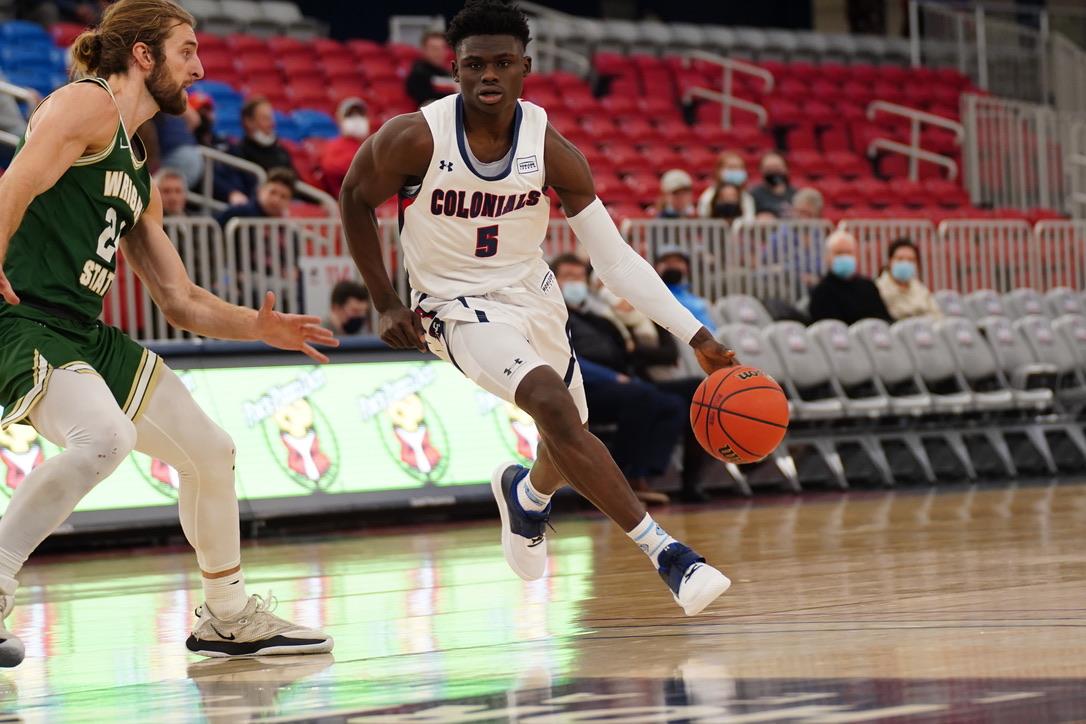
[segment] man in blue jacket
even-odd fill
[[[667,287],[681,304],[685,307],[711,332],[716,332],[716,324],[710,313],[710,303],[705,299],[693,293],[690,284],[690,258],[681,247],[674,245],[664,245],[659,248],[656,255],[655,268]]]

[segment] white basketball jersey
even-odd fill
[[[474,168],[463,125],[463,103],[459,93],[433,102],[422,110],[433,137],[433,156],[414,201],[404,210],[401,240],[412,289],[443,299],[481,295],[515,284],[538,268],[549,220],[550,201],[543,191],[545,181],[544,156],[547,115],[543,108],[522,100],[518,102],[514,120],[513,143],[506,167],[491,175]]]

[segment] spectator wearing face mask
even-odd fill
[[[339,125],[341,136],[327,142],[322,149],[319,164],[322,171],[325,188],[329,193],[338,198],[346,174],[353,159],[364,140],[370,135],[370,122],[366,105],[360,98],[350,97],[340,102],[336,115]]]
[[[888,252],[888,264],[876,281],[877,286],[883,301],[894,320],[918,316],[941,317],[941,312],[931,292],[919,279],[920,263],[918,249],[912,241],[906,238],[899,238],[890,245]]]
[[[731,223],[739,218],[745,218],[742,206],[744,192],[737,186],[730,184],[722,184],[711,188],[710,191],[715,190],[715,195],[711,200],[711,211],[709,218],[720,219]],[[754,219],[752,214],[750,218]]]
[[[334,286],[331,295],[329,312],[322,324],[338,336],[347,336],[371,333],[370,320],[370,303],[368,291],[362,284],[352,280],[342,280]]]
[[[755,212],[758,216],[764,214],[779,218],[791,216],[792,203],[796,190],[789,184],[788,168],[784,158],[780,153],[771,152],[764,155],[760,164],[760,171],[764,182],[750,191],[755,203]]]
[[[671,169],[661,176],[660,184],[661,196],[657,203],[657,217],[662,218],[691,218],[695,216],[695,209],[693,203],[693,180],[688,173],[680,169]]]
[[[716,325],[710,314],[710,305],[707,300],[693,293],[690,284],[690,259],[686,252],[678,246],[666,245],[657,250],[655,267],[662,280],[678,301],[685,307],[711,332],[715,332]]]
[[[256,164],[268,171],[274,168],[286,168],[296,173],[289,153],[278,140],[273,109],[269,101],[262,97],[256,97],[247,101],[242,108],[242,126],[245,134],[242,140],[229,150],[232,154]],[[247,197],[251,198],[255,188],[255,181],[251,175],[239,173],[239,180],[235,190],[241,191]]]
[[[871,318],[893,321],[874,282],[857,274],[857,242],[850,232],[838,231],[829,236],[826,243],[826,255],[829,265],[829,271],[810,292],[809,312],[812,322],[828,319],[836,319],[850,325],[862,319]]]
[[[742,218],[746,220],[755,220],[755,200],[745,189],[748,178],[745,162],[741,156],[734,152],[726,151],[721,154],[718,160],[715,172],[713,185],[704,191],[698,199],[697,206],[698,216],[704,218]],[[739,193],[739,213],[731,214],[717,208],[718,204],[731,202],[721,202],[719,198],[724,188],[730,186],[736,188]],[[730,205],[727,210],[732,211]]]

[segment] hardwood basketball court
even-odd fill
[[[549,578],[524,584],[508,570],[501,556],[496,520],[403,533],[342,536],[314,542],[253,545],[245,550],[247,583],[253,593],[273,588],[288,619],[328,630],[336,639],[335,655],[224,661],[197,659],[182,647],[200,597],[190,555],[175,553],[31,559],[10,625],[27,643],[27,661],[0,675],[1,721],[222,722],[475,722],[513,719],[540,724],[573,721],[642,722],[1076,721],[1086,719],[1086,486],[1068,484],[833,494],[723,501],[715,507],[671,508],[655,516],[674,536],[689,542],[732,576],[734,587],[704,616],[686,619],[637,549],[604,520],[575,513],[556,514]]]

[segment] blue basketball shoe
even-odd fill
[[[672,542],[661,551],[657,557],[659,564],[658,572],[671,591],[675,600],[688,616],[697,615],[730,587],[731,581],[720,571],[706,563],[704,558],[688,547],[678,542]]]
[[[545,532],[551,510],[550,503],[543,512],[525,511],[519,501],[516,487],[528,472],[528,468],[513,464],[503,464],[494,471],[491,480],[491,488],[498,507],[501,519],[501,537],[503,553],[508,564],[519,577],[528,581],[538,580],[545,575],[547,564],[547,547]]]

